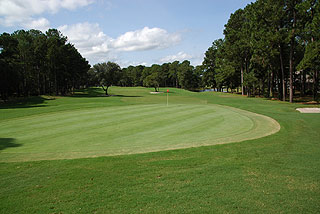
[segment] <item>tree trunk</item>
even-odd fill
[[[282,89],[282,100],[285,101],[286,99],[286,91],[285,76],[284,70],[283,59],[283,55],[282,50],[283,52],[281,44],[279,44],[280,56],[280,61],[281,73]]]
[[[301,82],[301,91],[300,94],[302,98],[305,94],[305,89],[306,75],[306,71],[304,70],[302,71]]]
[[[313,98],[315,101],[317,97],[318,87],[318,71],[315,71],[313,77]]]
[[[293,10],[293,20],[291,36],[290,41],[290,52],[289,69],[289,79],[290,89],[289,100],[291,104],[293,101],[293,83],[294,61],[294,54],[295,36],[296,18],[296,12],[294,7]]]
[[[108,96],[110,96],[108,94],[108,90],[109,86],[108,85],[105,89],[103,85],[102,84],[102,88],[105,92],[105,95]]]
[[[43,94],[46,94],[47,93],[46,88],[46,78],[44,74],[43,77]]]
[[[290,65],[289,69],[290,73],[289,74],[289,83],[290,87],[289,94],[289,100],[291,104],[293,101],[293,62],[294,64],[293,59],[293,46],[292,48],[293,42],[291,42],[290,53],[290,59],[289,63],[290,63],[289,67]]]
[[[41,93],[41,89],[40,76],[40,71],[39,67],[37,67],[38,73],[37,80],[38,84],[37,89],[38,87],[38,95],[42,94]]]
[[[278,97],[279,100],[282,100],[282,84],[281,84],[282,82],[281,75],[280,71],[277,72],[276,81],[277,85]]]
[[[274,73],[272,70],[271,74],[270,85],[270,92],[269,90],[270,97],[274,97]]]
[[[243,66],[241,66],[241,87],[242,95],[244,95],[245,94],[244,89],[244,77],[243,70]]]
[[[268,72],[268,80],[267,93],[266,93],[268,97],[269,99],[270,97],[270,93],[271,83],[270,79],[271,79],[270,75],[271,77],[270,72]]]
[[[54,79],[55,83],[54,81],[55,92],[56,96],[58,95],[58,91],[57,80],[57,74],[55,70],[55,75]]]
[[[108,86],[105,91],[106,93],[105,92],[106,96],[110,96],[108,94]]]

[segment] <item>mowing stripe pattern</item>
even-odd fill
[[[88,109],[58,112],[24,117],[0,121],[0,137],[10,139],[14,137],[14,141],[17,146],[1,151],[0,160],[2,162],[81,158],[139,153],[201,146],[235,142],[267,136],[280,130],[279,123],[270,118],[234,108],[216,105],[190,105],[178,104],[167,107],[163,105],[156,104],[152,105],[136,105]]]

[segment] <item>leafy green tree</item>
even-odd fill
[[[194,68],[191,64],[190,66],[190,61],[186,60],[179,65],[178,74],[179,85],[184,89],[192,89],[196,88],[196,77],[194,73]]]
[[[146,87],[152,87],[156,90],[154,91],[157,92],[159,91],[160,80],[160,77],[158,72],[153,72],[153,73],[149,75],[144,79],[143,84]]]
[[[254,70],[255,75],[259,80],[259,87],[261,86],[264,95],[265,94],[269,97],[274,97],[274,82],[278,83],[279,97],[285,100],[286,94],[284,55],[285,39],[287,37],[286,32],[284,29],[284,19],[285,15],[284,8],[284,0],[266,0],[264,1],[258,1],[247,8],[247,14],[250,24],[250,30],[255,33],[251,33],[252,55],[250,62],[250,69]],[[265,93],[265,86],[268,85],[268,91]],[[280,81],[274,81],[276,75]],[[279,92],[282,88],[282,93]]]
[[[1,97],[16,96],[26,96],[52,93],[64,95],[86,84],[86,78],[89,67],[88,63],[81,55],[74,46],[67,42],[67,38],[62,35],[57,29],[49,29],[45,34],[37,30],[19,30],[10,35],[5,33],[1,35],[1,42],[2,50],[1,62],[6,83],[2,85],[7,88]],[[6,84],[10,82],[10,86]]]
[[[252,52],[250,44],[250,37],[247,36],[250,35],[249,30],[248,15],[243,9],[239,9],[233,14],[231,14],[230,18],[225,26],[224,34],[225,36],[225,57],[234,65],[235,69],[240,69],[242,94],[244,94],[245,90],[244,85],[244,72],[249,72],[249,64]]]
[[[179,61],[176,61],[172,62],[169,66],[168,77],[170,78],[170,82],[172,82],[172,86],[175,86],[177,89],[179,86],[178,75],[179,65]]]
[[[318,92],[319,88],[319,74],[320,68],[319,64],[320,60],[320,47],[319,43],[320,39],[320,34],[319,30],[320,22],[320,8],[319,1],[315,0],[307,0],[302,2],[299,6],[298,11],[305,16],[303,22],[304,27],[302,32],[300,32],[302,39],[304,39],[306,46],[303,58],[299,64],[297,69],[303,71],[303,79],[306,80],[305,76],[307,70],[309,73],[312,77],[313,83],[313,99],[317,99]],[[302,91],[305,89],[302,87]]]
[[[100,85],[103,89],[104,90],[106,95],[108,96],[108,88],[113,85],[118,83],[121,73],[121,69],[119,65],[113,62],[110,62],[110,61],[106,63],[99,63],[94,65],[93,68],[97,74]]]
[[[47,52],[47,59],[49,72],[50,84],[49,83],[50,91],[52,91],[57,95],[59,94],[60,88],[60,77],[62,70],[63,72],[62,65],[62,46],[66,44],[67,38],[62,35],[58,30],[54,29],[50,29],[46,32],[48,49]]]
[[[205,70],[203,65],[199,65],[194,68],[194,78],[195,84],[194,82],[195,86],[194,84],[195,87],[193,88],[201,88],[206,86],[204,85],[203,84],[203,78]]]
[[[218,39],[213,42],[211,48],[210,46],[206,52],[205,51],[205,56],[203,61],[202,64],[204,68],[203,79],[203,85],[209,87],[216,87],[215,75],[216,69],[216,57],[218,49],[220,48],[223,42],[223,40],[222,39]]]
[[[294,64],[294,54],[296,42],[297,28],[297,23],[299,20],[297,9],[297,5],[303,1],[301,0],[287,0],[285,1],[285,5],[287,16],[287,30],[289,31],[289,35],[288,37],[290,50],[289,63],[289,100],[292,104],[293,100],[293,86],[294,78],[293,76],[295,71]]]
[[[303,59],[298,66],[298,69],[312,71],[311,73],[313,81],[313,97],[315,101],[317,99],[319,84],[319,74],[318,74],[320,70],[320,42],[318,41],[314,41],[307,45],[304,55]]]
[[[167,87],[170,81],[168,81],[169,72],[170,68],[170,63],[163,63],[161,66],[159,76],[160,74],[161,80],[161,81],[160,85],[164,87]]]
[[[152,67],[144,67],[141,74],[141,80],[140,80],[143,84],[143,82],[147,76],[148,76],[152,73],[151,68]]]
[[[136,86],[142,86],[143,83],[142,83],[141,79],[142,73],[145,67],[146,66],[140,65],[139,65],[135,67],[134,68],[132,72],[132,77],[133,85]]]
[[[216,86],[220,92],[223,87],[231,88],[231,90],[235,88],[235,87],[239,85],[239,79],[240,79],[238,74],[236,71],[236,66],[233,61],[232,62],[229,58],[225,57],[225,51],[226,51],[225,47],[225,43],[222,42],[218,47],[216,54],[215,63],[215,78]]]
[[[32,46],[33,54],[32,52],[33,57],[32,64],[33,69],[35,72],[35,81],[36,85],[35,90],[36,88],[37,95],[44,94],[46,93],[46,82],[47,76],[46,78],[47,68],[47,62],[46,58],[47,50],[47,38],[45,34],[38,30],[30,30],[29,33],[31,35],[32,39]]]
[[[133,83],[132,74],[134,67],[132,66],[127,67],[129,68],[123,68],[121,72],[121,78],[119,80],[118,85],[127,87],[129,86],[133,86]]]
[[[90,87],[94,86],[98,86],[99,84],[99,80],[97,71],[92,66],[87,72],[87,76],[86,74],[87,80],[86,85]]]
[[[24,30],[19,30],[13,33],[13,37],[17,39],[18,41],[19,61],[20,61],[19,72],[20,83],[19,86],[21,93],[25,96],[29,96],[33,93],[31,91],[33,87],[34,81],[32,81],[34,78],[34,72],[32,68],[33,55],[32,52],[32,38],[28,32]]]
[[[18,41],[7,33],[4,33],[0,35],[0,68],[1,66],[0,73],[0,95],[2,100],[6,100],[17,90],[15,89],[19,87],[19,73],[17,72],[19,63]]]

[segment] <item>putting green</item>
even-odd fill
[[[4,162],[79,158],[139,153],[201,146],[236,142],[263,137],[279,131],[280,125],[274,120],[265,116],[234,108],[217,105],[171,105],[167,107],[163,105],[157,104],[153,105],[137,105],[87,109],[72,111],[65,111],[29,116],[0,121],[0,134],[2,141],[7,141],[8,146],[0,152],[0,161]]]

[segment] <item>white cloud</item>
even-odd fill
[[[62,26],[58,28],[64,35],[68,37],[69,41],[74,44],[80,50],[82,54],[88,54],[100,52],[107,52],[109,51],[108,44],[111,39],[106,35],[103,33],[98,24],[91,24],[87,22],[83,23],[80,23],[69,26],[67,25]]]
[[[0,0],[0,24],[6,26],[26,26],[31,25],[29,26],[35,25],[33,26],[41,25],[39,26],[49,25],[49,21],[41,17],[36,18],[33,16],[38,16],[46,12],[55,13],[62,9],[73,10],[80,7],[86,6],[92,3],[92,0]]]
[[[92,1],[94,0],[60,0],[60,4],[62,8],[67,8],[65,9],[73,10],[79,7],[83,7],[88,5],[94,2]]]
[[[120,36],[116,39],[111,41],[114,48],[118,50],[125,51],[138,51],[143,50],[158,49],[165,48],[178,43],[182,40],[179,34],[169,34],[166,30],[159,28],[151,28],[145,27],[139,30],[126,32],[126,33]]]
[[[142,62],[132,61],[117,59],[118,60],[113,61],[120,65],[120,67],[125,68],[131,66],[136,66],[140,65],[147,66],[151,66],[151,64],[146,62]]]
[[[119,52],[141,51],[166,48],[176,44],[180,42],[181,38],[180,34],[172,34],[161,28],[150,28],[146,27],[142,29],[134,31],[130,31],[123,34],[116,38],[112,38],[106,35],[101,29],[98,24],[94,24],[86,22],[84,23],[80,23],[73,25],[65,25],[58,28],[64,35],[68,37],[69,41],[74,44],[81,54],[92,63],[111,60],[117,60],[117,56]]]
[[[181,62],[185,60],[190,60],[194,58],[194,57],[188,54],[183,52],[179,52],[178,54],[174,55],[170,55],[160,59],[160,62],[164,63],[167,62],[179,61]]]
[[[49,21],[45,18],[40,18],[38,19],[33,19],[28,22],[24,23],[26,24],[21,24],[25,27],[29,29],[36,29],[40,30],[44,32],[49,29],[50,25]]]

